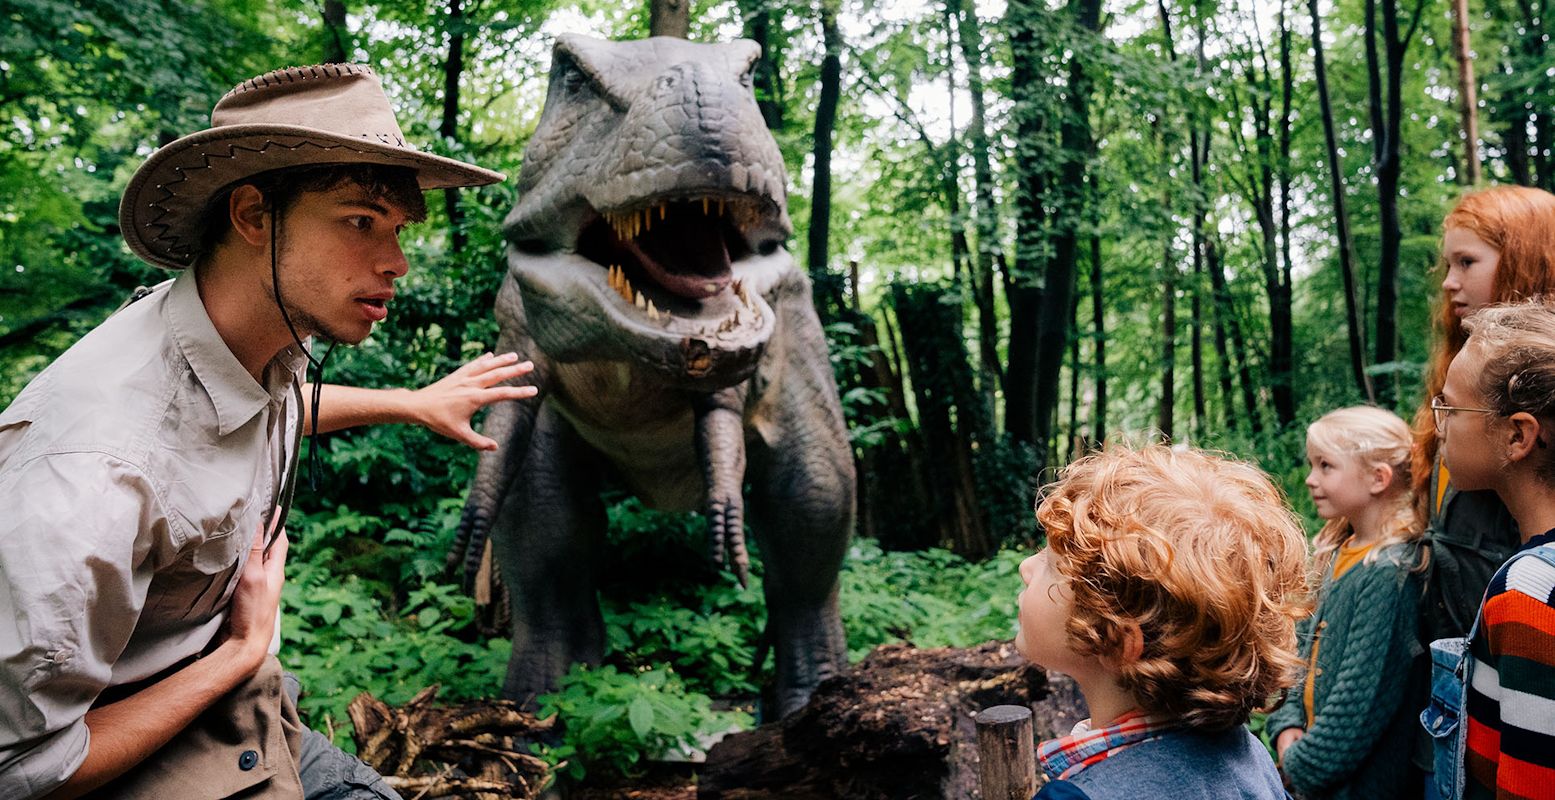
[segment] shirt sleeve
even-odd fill
[[[150,484],[139,470],[121,460],[99,453],[68,453],[38,457],[0,473],[0,600],[0,798],[34,798],[48,793],[68,779],[86,758],[89,735],[83,717],[111,680],[113,664],[130,639],[147,594],[157,550],[171,546],[167,522]]]
[[[1495,785],[1503,794],[1532,796],[1547,790],[1555,780],[1555,601],[1555,568],[1531,556],[1518,559],[1508,571],[1507,590],[1490,598],[1484,606],[1483,624],[1494,670],[1476,664],[1474,671],[1475,689],[1481,688],[1481,681],[1493,675],[1499,686],[1500,731],[1495,746],[1499,751],[1495,769]],[[1468,743],[1471,751],[1483,743],[1473,739]],[[1530,786],[1538,789],[1529,795]]]
[[[1399,708],[1407,682],[1398,678],[1407,671],[1408,648],[1417,606],[1405,565],[1380,560],[1374,564],[1354,567],[1353,578],[1363,581],[1355,595],[1355,608],[1348,610],[1354,620],[1344,641],[1324,641],[1323,648],[1344,648],[1330,667],[1334,672],[1323,700],[1314,710],[1314,720],[1306,735],[1284,752],[1282,767],[1296,793],[1321,797],[1360,768]]]
[[[1283,703],[1267,717],[1265,731],[1271,741],[1275,740],[1285,730],[1292,728],[1305,728],[1305,716],[1302,700],[1302,692],[1306,677],[1304,669],[1300,681],[1286,692]],[[1311,632],[1314,616],[1310,614],[1295,624],[1300,657],[1305,665],[1309,662],[1311,642]]]

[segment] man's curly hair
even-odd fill
[[[1265,474],[1249,464],[1192,450],[1153,445],[1138,449],[1116,446],[1072,463],[1044,493],[1037,511],[1057,570],[1068,580],[1075,600],[1066,631],[1077,652],[1097,656],[1118,670],[1119,682],[1148,713],[1169,715],[1198,730],[1222,730],[1246,722],[1251,714],[1297,681],[1300,668],[1294,625],[1307,611],[1306,539],[1302,527]],[[1142,632],[1143,652],[1136,661],[1123,658],[1130,622]]]

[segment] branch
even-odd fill
[[[1410,41],[1414,35],[1421,21],[1425,4],[1425,0],[1417,0],[1412,19],[1405,34],[1400,43],[1399,51],[1401,54],[1407,50]]]

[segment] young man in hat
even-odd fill
[[[471,414],[489,403],[531,396],[534,388],[505,385],[529,370],[513,356],[487,355],[419,392],[322,387],[322,360],[303,341],[311,336],[354,345],[385,318],[395,283],[409,268],[396,237],[425,214],[422,190],[500,182],[501,174],[415,150],[405,143],[377,77],[364,66],[328,65],[276,71],[241,84],[216,104],[211,126],[154,153],[131,180],[121,206],[121,231],[136,255],[180,274],[116,313],[49,366],[0,417],[0,798],[71,797],[101,789],[110,796],[152,798],[284,797],[349,798],[398,797],[373,771],[298,724],[294,686],[273,655],[287,538],[283,527],[302,433],[376,422],[416,422],[482,449],[495,445],[469,428]],[[311,362],[315,389],[305,400],[301,372]]]

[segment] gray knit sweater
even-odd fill
[[[1417,609],[1422,590],[1420,574],[1410,571],[1419,561],[1417,544],[1394,544],[1377,552],[1374,559],[1352,566],[1336,582],[1331,569],[1319,590],[1318,604],[1312,615],[1297,626],[1302,658],[1310,664],[1312,651],[1317,650],[1313,719],[1309,726],[1303,704],[1304,680],[1292,689],[1286,702],[1267,721],[1271,739],[1289,727],[1304,728],[1307,734],[1284,753],[1282,767],[1297,797],[1349,799],[1418,797],[1421,783],[1411,762],[1421,698],[1417,698],[1419,657],[1423,651],[1415,634]]]

